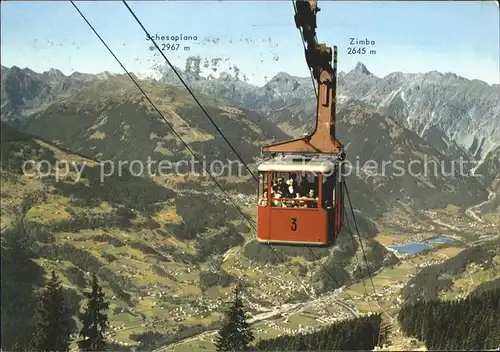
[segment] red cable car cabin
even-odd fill
[[[339,170],[339,160],[318,157],[307,160],[287,156],[283,158],[274,158],[261,163],[258,168],[259,174],[259,194],[257,214],[258,223],[257,238],[259,242],[270,244],[300,245],[309,246],[330,246],[335,244],[335,239],[343,224],[343,193],[342,174]]]
[[[335,239],[343,224],[343,190],[341,165],[345,155],[343,146],[335,137],[335,108],[337,61],[337,47],[333,51],[333,68],[332,64],[332,49],[324,44],[316,43],[316,14],[319,10],[315,0],[297,1],[295,20],[297,27],[301,27],[304,40],[307,46],[306,52],[306,61],[318,85],[316,125],[313,133],[303,138],[287,141],[264,147],[261,154],[270,154],[270,157],[258,166],[260,181],[257,210],[257,241],[268,244],[331,246],[335,243]]]

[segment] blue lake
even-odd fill
[[[446,237],[438,237],[427,240],[430,242],[437,243],[446,243],[452,242],[456,241],[452,238]]]
[[[410,243],[408,244],[396,246],[389,247],[402,253],[418,253],[431,248],[428,244],[422,243]]]
[[[409,244],[399,245],[389,247],[401,253],[418,253],[424,251],[424,250],[432,248],[429,244],[425,243],[407,243]],[[427,242],[432,243],[448,243],[453,242],[456,240],[455,239],[448,237],[438,237],[427,240]]]

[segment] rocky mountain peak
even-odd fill
[[[65,76],[61,71],[57,69],[52,68],[48,71],[44,72],[45,75],[55,77],[63,77]]]

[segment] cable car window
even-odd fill
[[[318,208],[319,176],[314,173],[308,172],[272,172],[271,207],[289,207],[312,208]]]
[[[258,199],[258,206],[265,207],[267,206],[268,200],[268,173],[266,172],[260,172],[259,175]]]

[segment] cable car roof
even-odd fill
[[[338,162],[338,156],[329,156],[311,157],[287,155],[273,158],[264,161],[258,165],[258,171],[267,171],[288,172],[299,171],[308,172],[331,173]]]

